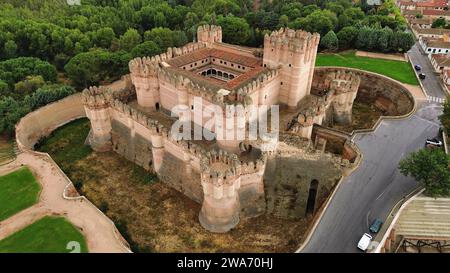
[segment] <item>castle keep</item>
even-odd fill
[[[165,53],[151,57],[136,58],[129,63],[131,86],[124,90],[113,92],[105,88],[92,87],[83,91],[83,101],[86,113],[91,122],[89,142],[93,149],[100,152],[112,150],[159,176],[161,180],[202,205],[199,220],[203,227],[213,232],[226,232],[235,227],[242,218],[258,216],[266,212],[267,204],[264,181],[267,163],[277,152],[278,139],[259,139],[255,141],[231,139],[223,137],[212,140],[176,140],[170,130],[177,121],[188,122],[193,121],[193,126],[204,128],[208,120],[195,118],[195,114],[204,111],[206,107],[214,105],[226,110],[227,106],[234,105],[247,109],[251,106],[272,105],[281,105],[283,111],[279,129],[307,142],[311,139],[313,124],[321,124],[326,119],[332,119],[336,122],[350,123],[352,106],[360,83],[359,77],[351,72],[338,72],[327,74],[323,81],[313,84],[314,65],[320,36],[299,30],[281,29],[265,36],[263,50],[222,43],[222,29],[218,26],[203,25],[197,29],[197,41],[180,48],[169,48]],[[235,135],[238,128],[225,126],[216,132],[213,126],[212,133]],[[244,116],[234,116],[233,119],[243,118],[245,132],[253,121],[246,110]],[[171,117],[171,110],[177,106],[185,110],[176,117]],[[194,103],[194,98],[201,99],[201,107]],[[265,149],[260,148],[265,143]]]

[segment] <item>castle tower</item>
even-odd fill
[[[281,72],[280,93],[280,102],[287,104],[291,108],[296,108],[299,101],[306,95],[310,94],[311,83],[313,76],[315,63],[315,59],[320,37],[317,33],[313,34],[300,30],[284,29],[282,28],[278,31],[271,32],[270,36],[266,34],[264,40],[264,53],[263,62],[264,66],[273,69],[280,68]]]
[[[360,83],[360,77],[352,72],[338,71],[329,74],[327,81],[330,81],[330,91],[334,92],[335,96],[333,103],[333,118],[337,123],[344,124],[351,124],[352,120],[352,109],[354,100],[355,100]]]
[[[222,41],[222,30],[220,26],[210,25],[203,25],[198,27],[197,32],[197,40],[199,43],[203,43],[207,45],[208,46],[213,43],[218,42],[216,43],[221,43]]]
[[[159,83],[158,72],[159,68],[157,62],[147,57],[142,58],[136,58],[130,61],[129,66],[131,80],[136,89],[137,101],[140,106],[144,107],[155,108],[159,108]]]
[[[89,139],[90,144],[93,150],[101,152],[111,150],[112,146],[111,139],[111,123],[109,113],[109,108],[110,96],[109,91],[104,88],[100,87],[91,87],[82,91],[82,101],[85,109],[86,115],[89,119],[91,123],[91,131]]]
[[[202,163],[201,181],[204,195],[202,206],[199,216],[199,221],[204,228],[212,232],[222,233],[227,232],[238,224],[239,220],[240,206],[238,191],[240,187],[240,163],[236,155],[230,155],[221,150],[219,152],[213,151],[203,158]]]

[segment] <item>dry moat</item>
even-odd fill
[[[88,119],[80,119],[58,129],[48,138],[40,142],[38,150],[48,152],[52,157],[73,181],[80,193],[84,195],[103,211],[114,221],[118,229],[131,245],[133,251],[138,252],[293,252],[298,248],[311,218],[295,219],[281,219],[266,214],[259,217],[241,220],[237,227],[225,234],[212,233],[204,229],[198,221],[198,216],[201,206],[184,195],[163,183],[140,167],[126,160],[114,152],[100,153],[93,152],[84,142],[90,128]]]

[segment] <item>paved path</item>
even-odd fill
[[[0,167],[0,174],[4,174],[20,167],[22,164],[28,166],[32,171],[41,185],[42,189],[39,203],[1,222],[0,223],[0,240],[19,230],[46,215],[58,215],[65,216],[69,221],[80,229],[85,237],[90,252],[130,252],[123,244],[112,222],[93,205],[87,199],[81,198],[74,200],[68,200],[63,197],[63,193],[68,183],[68,181],[57,168],[50,158],[29,152],[22,152],[14,162]]]

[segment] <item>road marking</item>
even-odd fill
[[[440,98],[432,96],[427,96],[427,100],[430,102],[436,102],[442,104],[446,101],[445,100],[444,98]]]

